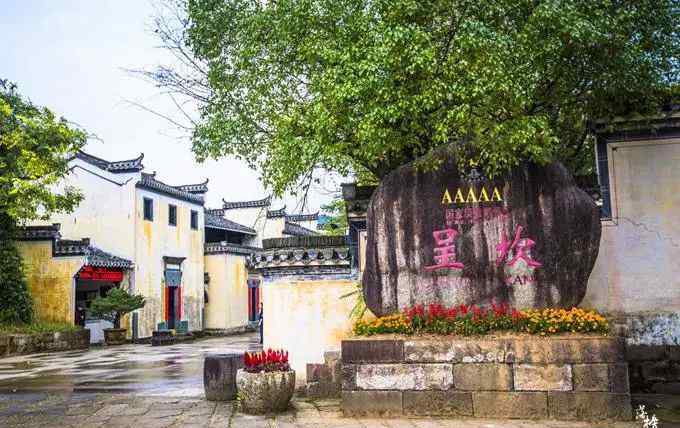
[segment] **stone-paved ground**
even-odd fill
[[[76,428],[107,427],[163,428],[168,427],[275,428],[442,428],[590,428],[627,428],[640,427],[634,423],[610,423],[594,424],[571,422],[541,421],[406,419],[370,419],[342,418],[338,400],[295,401],[291,410],[283,414],[274,416],[249,416],[238,412],[236,402],[220,403],[209,402],[201,398],[182,398],[162,396],[138,396],[130,394],[86,394],[76,395],[54,394],[18,394],[0,396],[0,427],[72,427]]]

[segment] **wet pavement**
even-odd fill
[[[641,426],[635,423],[613,423],[593,424],[576,422],[438,419],[362,419],[342,417],[338,400],[294,401],[290,411],[274,416],[249,416],[238,412],[238,402],[209,402],[204,399],[202,380],[203,358],[206,354],[243,351],[257,347],[257,334],[247,334],[238,336],[206,339],[170,346],[130,345],[96,348],[84,351],[32,355],[0,359],[0,427],[125,427],[148,428],[164,427],[279,428],[545,428],[633,428]]]
[[[95,347],[86,350],[44,354],[37,354],[0,359],[0,394],[49,392],[74,393],[142,393],[146,395],[160,394],[165,395],[197,396],[203,394],[203,357],[209,353],[242,352],[255,345],[258,339],[254,333],[235,336],[205,339],[168,346],[153,347],[149,345],[135,344],[110,347]]]
[[[72,427],[76,428],[109,427],[163,428],[170,427],[271,428],[640,428],[639,424],[625,422],[593,424],[577,422],[498,420],[475,420],[423,418],[376,419],[342,418],[338,400],[296,401],[288,412],[273,416],[252,416],[239,413],[235,402],[217,403],[195,398],[144,397],[131,394],[64,394],[48,395],[37,401],[31,401],[29,406],[20,403],[21,410],[16,411],[0,399],[0,427]]]

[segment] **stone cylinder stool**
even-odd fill
[[[210,401],[226,401],[235,400],[237,391],[236,386],[236,374],[238,370],[244,366],[244,355],[237,353],[232,353],[228,354],[210,354],[205,357],[204,364],[204,387],[206,399]]]

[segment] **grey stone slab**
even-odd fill
[[[360,340],[343,340],[341,345],[342,349],[341,353],[343,364],[348,363],[373,362],[402,362],[404,359],[404,342],[401,340],[366,339]]]
[[[344,416],[348,417],[353,416],[401,416],[403,412],[403,396],[401,391],[342,391],[342,408]]]
[[[404,341],[404,359],[408,362],[441,362],[464,363],[509,363],[514,361],[514,342],[510,340],[495,340],[479,339],[475,340],[457,339],[449,339],[441,341],[425,340]]]
[[[354,364],[344,363],[342,366],[342,373],[341,390],[352,390],[356,389],[356,365]]]
[[[450,417],[473,416],[473,406],[471,393],[452,391],[405,391],[403,397],[404,415],[429,416],[443,416]]]
[[[475,417],[501,418],[518,419],[546,419],[548,416],[548,406],[547,393],[543,392],[472,392]]]
[[[553,364],[516,364],[513,366],[514,374],[514,389],[517,391],[570,391],[573,389],[572,378],[572,366],[568,364],[559,365]]]
[[[362,390],[447,390],[453,386],[452,364],[363,364],[357,366],[356,379],[356,388]]]
[[[600,392],[630,393],[630,383],[628,373],[628,364],[595,364],[573,365],[574,383],[574,391]]]
[[[573,386],[575,391],[595,391],[608,392],[610,388],[609,369],[609,364],[575,364],[573,367]]]
[[[525,338],[514,340],[515,361],[520,363],[549,364],[561,364],[572,363],[576,364],[593,363],[618,363],[623,362],[625,356],[623,339],[612,337],[586,337],[572,338],[567,336],[563,338],[558,337],[544,338]]]
[[[478,391],[507,391],[512,390],[512,367],[510,364],[490,363],[469,364],[464,363],[453,365],[454,385],[457,390]]]
[[[563,420],[631,420],[632,414],[630,395],[626,394],[618,394],[603,392],[549,392],[548,397],[549,413],[551,418]]]

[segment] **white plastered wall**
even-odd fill
[[[603,221],[600,250],[595,267],[590,277],[586,296],[581,305],[611,312],[636,313],[650,311],[680,311],[680,210],[680,138],[662,140],[610,143],[608,147],[609,174],[612,208],[612,221]]]
[[[205,268],[209,275],[210,279],[208,291],[208,302],[205,307],[205,328],[214,329],[230,329],[244,326],[248,324],[248,273],[245,263],[245,256],[223,253],[205,255]]]
[[[146,296],[147,304],[140,312],[139,331],[140,337],[148,337],[163,319],[164,257],[185,257],[182,266],[182,320],[189,320],[189,330],[202,330],[202,313],[204,305],[204,258],[203,254],[204,230],[204,215],[203,206],[164,195],[137,187],[136,197],[135,232],[137,237],[135,255],[135,290]],[[143,201],[145,197],[153,200],[154,221],[143,220]],[[170,203],[177,207],[177,226],[170,226],[168,220],[168,207]],[[190,229],[190,210],[198,211],[198,229]]]

